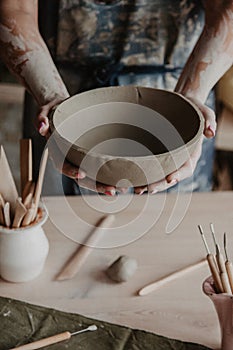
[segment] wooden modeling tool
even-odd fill
[[[41,162],[40,167],[39,173],[36,185],[34,197],[35,210],[34,215],[32,220],[34,220],[37,214],[38,207],[42,189],[43,181],[46,167],[48,156],[48,148],[46,148],[43,154]]]
[[[0,225],[5,226],[5,222],[3,210],[4,207],[0,204]]]
[[[190,273],[206,265],[206,259],[203,259],[198,262],[176,271],[152,283],[145,286],[138,291],[138,295],[143,296],[144,296],[158,289],[168,283],[179,278],[181,278],[188,273]]]
[[[22,227],[28,226],[33,220],[35,211],[35,205],[32,203],[31,207],[28,210],[27,208],[27,212],[24,217],[21,224]]]
[[[19,228],[24,217],[27,212],[27,210],[23,203],[22,202],[21,198],[17,198],[16,204],[16,208],[14,217],[12,225],[13,228]]]
[[[223,292],[232,294],[231,293],[231,288],[228,279],[227,270],[226,272],[225,262],[222,255],[220,251],[220,248],[218,244],[215,236],[215,232],[213,224],[211,222],[210,227],[211,231],[215,245],[216,249],[216,258],[217,264],[219,271],[220,277],[222,284]]]
[[[5,222],[3,210],[5,203],[5,202],[1,194],[0,195],[0,225],[3,225],[4,227],[5,223]]]
[[[216,292],[221,293],[223,292],[223,289],[221,280],[217,266],[214,255],[211,253],[210,252],[209,248],[206,241],[203,230],[200,224],[198,227],[199,230],[204,244],[207,254],[206,258],[211,272],[212,276],[213,277],[216,290]]]
[[[5,202],[5,201],[1,193],[0,194],[0,203],[4,208]]]
[[[25,186],[22,193],[22,198],[23,204],[25,200],[30,193],[33,197],[35,188],[35,183],[32,181],[28,181]]]
[[[3,208],[3,212],[5,225],[6,227],[10,227],[11,225],[10,210],[10,203],[8,202],[6,202]]]
[[[10,208],[12,212],[12,215],[14,215],[16,205],[16,201],[18,197],[18,193],[16,187],[9,165],[3,146],[1,146],[0,151],[1,149],[0,158],[0,180],[1,178],[0,185],[0,192],[5,201],[10,203]]]
[[[85,242],[80,246],[78,248],[65,265],[55,279],[59,281],[70,279],[74,277],[77,273],[87,258],[90,253],[102,236],[104,232],[104,229],[109,228],[112,224],[115,218],[114,215],[107,215],[99,220],[96,226],[90,234]]]
[[[33,350],[48,346],[71,338],[73,336],[89,331],[93,331],[97,330],[97,326],[95,325],[90,325],[90,326],[84,329],[71,333],[68,331],[62,333],[46,338],[36,341],[17,347],[10,349],[11,350]]]
[[[228,257],[227,250],[227,240],[226,233],[224,233],[224,249],[226,261],[225,260],[225,265],[228,277],[229,282],[231,289],[232,294],[233,292],[233,266],[231,260],[230,262]]]
[[[32,143],[31,139],[21,139],[20,142],[20,167],[21,187],[21,194],[23,194],[24,189],[27,183],[31,181],[32,181],[32,171],[33,167],[32,162]]]

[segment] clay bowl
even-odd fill
[[[110,185],[133,186],[142,186],[160,180],[177,169],[190,157],[202,135],[204,123],[202,114],[193,104],[183,97],[176,93],[152,88],[129,86],[101,88],[78,94],[64,101],[51,112],[50,119],[50,125],[55,142],[67,159],[72,163],[79,166],[87,172],[87,176],[102,183]]]

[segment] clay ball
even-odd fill
[[[135,272],[137,269],[138,265],[136,260],[127,256],[123,255],[125,256],[121,256],[115,261],[110,265],[106,271],[107,276],[114,281],[119,282],[123,282],[127,281],[130,277],[132,277]]]

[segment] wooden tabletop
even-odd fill
[[[48,209],[50,218],[43,227],[50,243],[50,250],[43,273],[35,280],[25,283],[10,283],[0,280],[0,295],[54,308],[65,311],[78,313],[98,319],[149,331],[169,337],[203,344],[213,348],[218,348],[220,344],[220,334],[217,317],[211,301],[202,293],[202,282],[210,274],[207,265],[168,284],[146,296],[138,296],[137,292],[141,287],[170,273],[202,259],[206,254],[197,227],[198,223],[202,225],[211,248],[213,248],[209,227],[210,222],[214,223],[217,238],[222,248],[223,231],[228,233],[228,246],[229,255],[233,260],[233,238],[231,238],[233,229],[233,192],[214,192],[210,193],[157,195],[151,196],[122,196],[111,198],[104,196],[48,197],[43,199]],[[113,228],[106,231],[97,249],[93,249],[82,268],[72,280],[56,282],[55,277],[67,260],[89,233],[97,221],[106,212],[114,212],[116,216]],[[138,269],[131,279],[123,283],[115,283],[110,281],[104,272],[109,265],[121,255],[127,255],[138,260]]]

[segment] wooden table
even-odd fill
[[[95,318],[150,331],[173,338],[200,343],[218,349],[220,342],[220,336],[217,317],[211,301],[202,293],[202,281],[210,274],[207,265],[179,279],[144,297],[137,296],[137,292],[142,286],[178,269],[198,261],[205,256],[205,250],[196,226],[201,223],[206,233],[207,239],[213,249],[209,226],[210,221],[214,223],[217,237],[222,248],[223,232],[228,232],[228,253],[233,258],[232,246],[233,216],[233,192],[216,192],[212,193],[187,194],[178,196],[174,194],[149,196],[122,196],[111,198],[103,196],[71,197],[48,197],[43,199],[49,211],[50,219],[43,227],[50,242],[50,251],[43,273],[34,281],[16,284],[0,280],[0,295],[15,298],[36,304],[55,308],[65,311],[78,313]],[[91,227],[102,215],[101,210],[109,212],[117,210],[115,228],[106,232],[105,237],[100,243],[101,247],[92,251],[81,270],[72,280],[60,282],[53,280],[66,261],[77,248],[77,243],[71,239],[82,241],[90,231]],[[110,281],[103,272],[110,263],[123,254],[136,258],[139,266],[137,272],[129,281],[119,284]],[[171,234],[166,233],[167,221],[174,209],[175,214],[170,227],[176,225],[175,220],[179,217],[181,222]],[[65,234],[73,238],[67,238]]]

